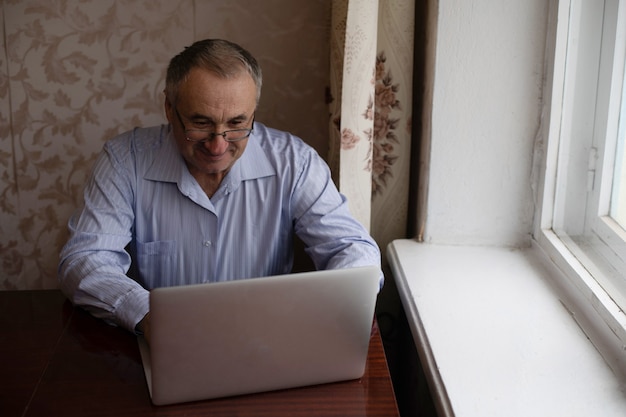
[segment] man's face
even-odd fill
[[[252,124],[256,105],[256,86],[252,78],[247,72],[243,71],[237,76],[225,79],[203,69],[195,68],[190,71],[186,80],[181,83],[178,94],[177,103],[171,103],[166,99],[165,107],[168,120],[173,127],[175,141],[191,173],[204,188],[208,183],[213,186],[213,192],[236,161],[243,154],[249,138],[234,142],[227,142],[223,136],[217,135],[205,142],[194,142],[187,140],[188,134],[184,129],[198,129],[219,133],[227,130],[252,128]]]

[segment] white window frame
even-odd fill
[[[626,362],[626,316],[620,305],[626,305],[620,294],[626,294],[619,281],[609,277],[611,268],[598,268],[597,256],[579,249],[561,234],[556,232],[562,219],[563,207],[558,204],[563,189],[558,180],[567,170],[562,154],[569,149],[567,138],[578,133],[572,129],[572,118],[576,117],[572,104],[572,94],[576,88],[576,69],[572,72],[572,62],[576,61],[577,43],[589,40],[579,30],[575,17],[585,15],[589,10],[580,11],[585,6],[597,7],[603,0],[553,0],[551,8],[546,59],[548,64],[547,69],[543,122],[536,148],[539,171],[537,196],[538,202],[534,233],[534,238],[538,245],[564,273],[566,279],[564,292],[569,295],[563,302],[614,370],[624,371]],[[587,220],[584,227],[587,231],[592,230],[601,242],[624,242],[624,237],[608,216],[609,206],[599,204],[610,190],[609,171],[605,167],[612,166],[611,159],[614,155],[600,147],[595,161],[594,154],[590,153],[590,171],[597,170],[589,180],[595,191],[587,207]],[[606,0],[616,18],[626,19],[626,0]],[[615,95],[600,84],[591,95],[614,105]],[[597,107],[595,117],[609,121],[607,125],[611,129],[611,121],[616,115]],[[594,124],[592,130],[595,139],[613,134]],[[613,271],[618,277],[621,259],[618,252],[610,252],[618,254],[614,257],[618,269]],[[597,149],[598,143],[592,143],[593,149]],[[623,56],[621,69],[623,77]],[[626,34],[618,33],[623,38]]]
[[[590,237],[591,250],[601,258],[600,263],[606,258],[608,265],[593,274],[622,308],[626,308],[626,231],[610,217],[611,200],[619,125],[622,102],[626,47],[626,3],[622,0],[606,0],[605,4],[602,48],[600,59],[602,63],[598,84],[598,95],[593,136],[593,151],[589,159],[590,179],[591,187],[588,200],[584,234]],[[587,268],[592,268],[596,263],[591,263]]]

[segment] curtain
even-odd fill
[[[394,239],[411,237],[415,221],[418,213],[409,215],[419,198],[410,191],[416,184],[410,180],[413,173],[420,170],[414,165],[412,170],[412,153],[422,150],[417,139],[414,144],[412,132],[421,132],[421,108],[414,109],[418,119],[415,128],[412,121],[415,85],[422,85],[421,78],[414,82],[415,0],[333,0],[331,33],[330,144],[329,161],[340,191],[347,196],[352,213],[366,226],[381,248],[385,284],[378,297],[376,311],[377,322],[380,330],[400,412],[413,415],[430,404],[427,384],[419,371],[419,363],[396,286],[385,255],[386,246]]]
[[[371,190],[372,180],[374,113],[374,86],[378,7],[378,0],[352,0],[350,1],[333,1],[331,24],[331,97],[331,117],[329,162],[340,191],[346,195],[352,213],[366,228],[370,229],[371,213]]]
[[[330,134],[329,163],[341,192],[347,196],[352,214],[368,228],[384,253],[387,244],[394,239],[406,237],[411,159],[415,0],[334,0],[331,23]]]

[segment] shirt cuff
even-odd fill
[[[149,291],[142,288],[135,288],[123,299],[116,309],[116,316],[120,326],[134,333],[136,332],[136,326],[144,317],[149,311]]]

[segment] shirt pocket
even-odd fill
[[[144,285],[148,289],[165,286],[170,286],[174,284],[168,281],[175,277],[177,246],[176,241],[152,241],[154,242],[137,243],[137,257],[139,270],[139,274]]]

